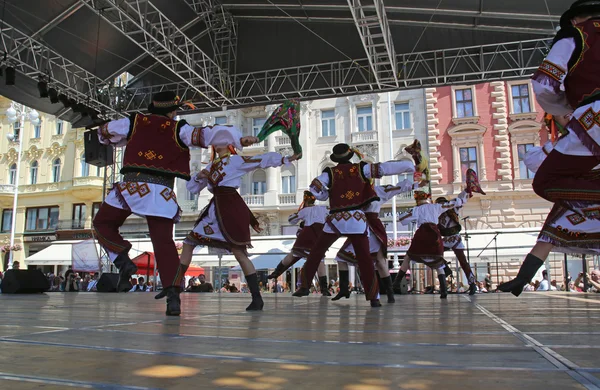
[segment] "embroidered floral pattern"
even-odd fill
[[[566,216],[566,217],[572,225],[577,225],[586,221],[586,219],[582,216],[578,214],[573,214]]]
[[[198,146],[203,148],[207,148],[207,146],[205,143],[204,128],[195,128],[192,133],[192,143],[194,146]]]
[[[147,160],[149,160],[151,161],[157,158],[160,160],[164,158],[163,157],[162,155],[157,155],[155,151],[151,150],[149,150],[145,152],[140,151],[139,153],[138,151],[138,156],[143,157]]]
[[[599,220],[600,218],[600,207],[595,207],[597,208],[591,208],[583,209],[582,211],[587,219],[594,219]]]
[[[227,173],[223,172],[225,163],[221,160],[218,161],[211,166],[211,170],[209,174],[208,180],[214,185],[216,185],[221,182],[226,175],[226,174]]]
[[[347,199],[351,200],[355,197],[358,197],[360,194],[360,192],[354,192],[350,190],[343,194],[339,197],[343,199]]]
[[[310,187],[313,188],[319,192],[321,192],[323,188],[323,184],[317,179],[313,179],[313,180],[311,183]]]
[[[371,178],[374,179],[378,179],[383,177],[383,173],[382,168],[380,163],[375,163],[370,165],[371,173]]]
[[[137,194],[142,198],[150,193],[151,191],[148,185],[145,183],[140,184],[136,182],[129,182],[125,183],[119,183],[118,186],[120,192],[127,191],[130,196]]]
[[[542,64],[540,66],[538,70],[552,78],[557,81],[560,81],[566,74],[566,72],[558,66],[547,60],[544,60]]]
[[[328,221],[336,220],[337,221],[342,221],[340,220],[348,221],[353,218],[358,221],[367,221],[365,214],[361,212],[357,211],[352,212],[344,211],[342,212],[338,212],[334,214],[331,214],[327,217]]]
[[[589,109],[584,112],[584,113],[578,120],[585,130],[588,131],[593,127],[596,125],[600,126],[600,112],[596,113],[591,107]]]
[[[172,199],[176,201],[176,197],[175,192],[167,188],[164,188],[160,193],[167,202]]]
[[[206,225],[203,229],[205,234],[207,235],[211,235],[214,234],[214,231],[210,225]]]

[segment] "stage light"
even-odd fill
[[[37,85],[40,96],[40,98],[46,98],[49,96],[48,91],[48,85],[46,81],[40,79],[40,81],[38,81]]]
[[[55,104],[59,102],[58,91],[54,88],[50,88],[48,91],[48,93],[50,100],[52,104]]]
[[[10,66],[5,69],[5,83],[7,86],[11,85],[15,85],[15,83],[16,73],[15,68]]]
[[[70,107],[70,103],[69,98],[64,94],[62,93],[58,95],[58,100],[62,103],[65,108],[69,108]]]

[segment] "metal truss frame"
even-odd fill
[[[372,71],[379,89],[385,84],[398,87],[397,74],[397,67],[395,51],[383,0],[347,0],[355,24]],[[367,12],[367,6],[368,6],[375,9]]]
[[[51,85],[72,98],[85,103],[89,107],[101,112],[111,115],[119,115],[112,102],[110,96],[102,95],[101,91],[105,86],[104,81],[64,57],[30,35],[26,34],[4,22],[1,34],[1,48],[7,55],[8,63],[13,65],[17,71],[34,80],[41,76],[49,78]]]
[[[230,77],[179,28],[155,6],[148,0],[79,0],[91,9],[98,13],[99,6],[109,5],[101,10],[100,16],[108,23],[120,31],[131,41],[176,75],[181,80],[205,99],[207,103],[217,108],[220,104],[216,101],[229,101],[224,92],[226,86],[222,84]]]
[[[224,101],[216,102],[231,108],[246,106],[272,104],[292,98],[307,100],[346,95],[457,84],[470,84],[501,79],[511,79],[527,77],[538,67],[547,54],[551,46],[552,39],[533,40],[404,54],[396,56],[399,69],[398,86],[378,85],[370,69],[370,65],[367,59],[343,61],[240,74],[234,75],[234,90],[231,99],[233,106]],[[129,89],[130,99],[124,111],[131,112],[143,110],[147,105],[152,94],[164,90],[174,90],[187,99],[191,99],[200,111],[215,110],[209,105],[204,103],[196,93],[181,82],[160,85]]]

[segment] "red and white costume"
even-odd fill
[[[296,224],[304,222],[303,226],[299,231],[292,250],[293,255],[300,258],[307,257],[314,244],[322,232],[329,212],[328,208],[326,206],[314,205],[305,207],[293,214],[288,219],[289,223]]]

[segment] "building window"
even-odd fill
[[[215,125],[227,125],[227,117],[225,116],[220,116],[215,118]]]
[[[93,220],[95,216],[98,212],[102,203],[100,202],[94,202],[92,206],[92,220]]]
[[[31,164],[30,169],[30,184],[34,185],[37,184],[38,167],[38,163],[37,161],[33,161]]]
[[[455,90],[456,114],[457,118],[467,118],[475,116],[473,106],[473,100],[472,91],[471,87],[466,89],[459,89]]]
[[[395,112],[396,128],[397,130],[402,129],[411,129],[411,123],[409,103],[400,103],[395,105]]]
[[[525,156],[528,151],[536,145],[529,143],[527,144],[518,144],[517,146],[519,166],[519,173],[520,179],[532,179],[534,176],[534,172],[528,170],[524,162]]]
[[[462,177],[463,181],[466,179],[466,171],[469,169],[473,169],[477,174],[478,170],[477,147],[465,147],[459,149],[460,156],[460,160]]]
[[[72,228],[75,229],[83,229],[85,225],[86,215],[86,205],[84,204],[74,204],[73,207],[73,211]]]
[[[252,134],[253,136],[257,136],[262,129],[263,126],[266,121],[266,119],[262,118],[253,118],[252,121]]]
[[[12,227],[12,210],[10,209],[4,209],[2,215],[2,232],[7,232],[11,231]]]
[[[9,171],[9,184],[14,185],[16,184],[17,171],[17,167],[16,163],[14,163],[10,166]]]
[[[357,123],[358,131],[373,131],[373,121],[372,106],[367,107],[357,107]]]
[[[13,137],[13,142],[18,142],[20,134],[21,126],[19,121],[17,121],[13,123],[13,133],[14,139]]]
[[[281,189],[281,193],[286,194],[291,194],[296,192],[296,185],[295,166],[287,166],[282,168],[281,178],[282,182]]]
[[[519,84],[517,85],[512,85],[511,89],[513,108],[513,114],[530,113],[531,111],[529,92],[529,84]]]
[[[60,120],[56,122],[56,135],[62,135],[63,133],[63,121]]]
[[[81,156],[80,160],[81,162],[81,177],[85,177],[89,176],[89,164],[86,162],[85,157],[85,153],[82,153]]]
[[[325,110],[321,112],[322,137],[328,137],[336,135],[335,120],[335,110]]]
[[[53,183],[54,182],[56,183],[60,181],[61,162],[62,161],[58,158],[53,161],[52,172]]]
[[[39,124],[34,126],[34,131],[33,138],[37,139],[41,138],[41,123]]]
[[[97,166],[96,167],[96,176],[99,177],[103,177],[103,175],[102,168]]]
[[[42,231],[55,229],[58,225],[59,210],[59,206],[51,206],[53,207],[29,208],[26,211],[26,224],[25,231]]]
[[[266,174],[264,170],[257,170],[253,173],[252,178],[252,194],[255,195],[263,195],[266,191]]]

